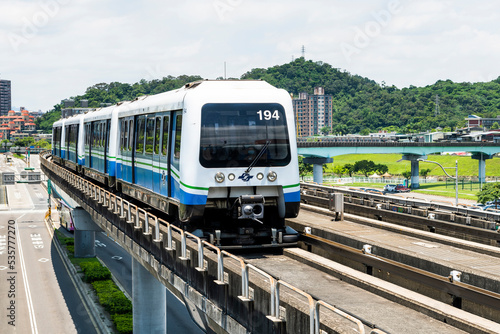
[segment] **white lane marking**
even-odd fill
[[[111,257],[111,258],[118,261],[122,259],[122,257],[120,256],[115,256]]]
[[[21,196],[20,192],[16,191],[14,194],[16,198],[16,199],[20,199],[21,197]]]
[[[106,244],[103,243],[96,239],[95,242],[95,246],[98,247],[107,247]]]
[[[49,261],[51,260],[44,258],[42,258],[37,261],[44,263]]]
[[[39,199],[43,199],[43,195],[41,193],[37,192],[35,192],[35,194]]]
[[[8,269],[8,267],[2,266],[0,266],[0,270],[4,270]]]
[[[16,222],[16,236],[19,256],[20,258],[22,276],[23,276],[25,291],[27,299],[29,313],[30,317],[30,321],[32,333],[36,334],[38,333],[36,321],[33,304],[30,290],[23,253],[20,235],[17,220]]]

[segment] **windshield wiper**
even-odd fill
[[[272,141],[268,140],[259,152],[257,156],[254,159],[245,172],[245,173],[249,173],[250,171],[255,165],[265,152],[269,146],[271,142]]]

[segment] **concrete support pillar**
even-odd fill
[[[132,258],[132,280],[133,318],[133,333],[166,333],[167,329],[166,312],[167,308],[166,301],[166,288],[134,258]]]
[[[96,256],[95,247],[95,231],[91,231],[79,230],[75,229],[74,234],[75,235],[74,240],[74,256],[77,258],[88,258]]]
[[[75,241],[75,257],[79,258],[96,257],[95,246],[95,232],[101,230],[93,221],[90,215],[81,207],[77,207],[72,210],[71,214],[74,222],[75,228]]]
[[[323,164],[329,163],[333,163],[333,158],[313,157],[308,157],[303,159],[303,162],[307,164],[313,164],[313,181],[318,184],[322,184],[323,182]]]
[[[403,155],[402,160],[409,160],[411,163],[411,188],[414,189],[418,189],[419,187],[419,159],[426,160],[427,156],[426,155],[422,155],[406,154],[407,155]]]
[[[474,152],[472,155],[472,159],[474,159],[478,160],[478,177],[480,182],[483,183],[485,182],[486,166],[486,160],[488,159],[492,159],[493,156],[491,155],[479,152]]]

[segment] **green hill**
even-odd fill
[[[314,87],[321,86],[325,88],[325,93],[333,96],[333,133],[359,133],[364,134],[380,130],[386,130],[404,133],[425,131],[439,127],[452,129],[465,126],[465,117],[473,113],[482,117],[495,117],[500,114],[500,77],[490,82],[482,83],[455,83],[449,80],[439,81],[432,85],[421,87],[398,88],[394,86],[379,85],[372,80],[337,69],[326,63],[307,60],[300,58],[289,63],[264,69],[256,68],[242,75],[240,79],[262,79],[277,87],[282,88],[295,95],[301,92],[313,93]],[[177,77],[167,76],[162,79],[149,81],[143,80],[133,84],[114,82],[108,84],[100,83],[88,88],[84,94],[72,97],[77,103],[83,99],[89,100],[89,107],[97,107],[102,103],[116,103],[123,100],[130,100],[142,95],[159,93],[181,87],[185,83],[202,79],[198,76],[181,76]],[[52,112],[37,120],[37,127],[49,132],[53,121],[59,117],[62,104],[57,104]],[[439,101],[438,113],[436,113],[436,96]]]
[[[302,92],[312,93],[315,86],[325,87],[325,93],[333,96],[333,133],[367,133],[385,129],[405,133],[425,131],[439,127],[452,129],[465,126],[465,117],[473,113],[483,117],[495,117],[500,114],[500,77],[493,81],[484,83],[455,83],[450,80],[439,81],[432,85],[424,87],[412,87],[400,89],[394,86],[380,85],[371,80],[337,69],[326,63],[308,61],[300,58],[290,63],[265,69],[254,69],[244,74],[241,79],[263,79],[274,85],[285,89],[294,94]],[[436,95],[439,101],[438,113],[436,113]]]

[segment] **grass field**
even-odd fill
[[[461,180],[464,178],[478,178],[478,161],[473,159],[469,156],[435,155],[428,155],[427,160],[435,161],[445,167],[455,167],[455,161],[458,161],[459,187],[458,185],[459,198],[474,200],[478,200],[476,195],[480,190],[480,184]],[[327,174],[333,173],[333,168],[338,165],[353,164],[357,161],[364,160],[370,160],[377,164],[383,164],[387,165],[389,169],[388,173],[395,176],[411,170],[411,166],[409,161],[396,162],[402,158],[402,154],[353,154],[334,157],[334,162],[327,165],[325,172]],[[455,193],[454,180],[448,178],[448,183],[442,182],[421,184],[419,190],[412,190],[416,192],[455,198]],[[486,178],[500,178],[500,158],[495,157],[486,161]],[[430,169],[431,171],[428,176],[442,177],[443,181],[447,180],[445,175],[440,167],[435,164],[430,163],[420,162],[420,169]],[[385,184],[369,183],[344,184],[350,186],[382,189]],[[454,175],[455,169],[446,169],[449,174]]]
[[[377,164],[384,164],[388,166],[390,175],[400,175],[405,171],[411,171],[410,161],[406,161],[396,162],[402,158],[402,154],[352,154],[333,157],[334,162],[327,165],[327,173],[333,173],[333,167],[338,165],[353,164],[357,161],[364,160],[370,160]],[[434,155],[428,155],[427,160],[435,161],[446,167],[455,167],[455,161],[458,161],[458,171],[459,177],[478,177],[478,161],[473,159],[469,156]],[[486,177],[500,177],[500,158],[495,157],[486,161]],[[442,169],[437,165],[430,163],[420,162],[420,169],[432,169],[428,176],[444,176]],[[454,169],[447,169],[447,172],[453,174]]]
[[[455,191],[454,184],[450,181],[446,187],[446,182],[441,182],[425,184],[421,184],[419,190],[412,190],[412,192],[422,193],[427,194],[441,196],[450,197],[450,201],[455,198]],[[476,195],[480,188],[475,184],[471,191],[470,184],[465,184],[462,188],[462,184],[459,183],[458,191],[458,195],[459,199],[465,199],[477,201],[477,197]],[[343,183],[342,185],[346,186],[361,187],[377,189],[383,190],[384,184],[378,183]]]

